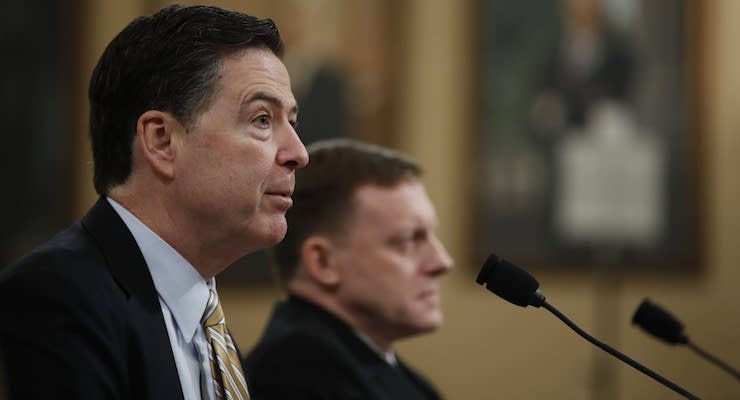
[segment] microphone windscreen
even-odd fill
[[[675,317],[648,299],[645,299],[638,308],[633,317],[632,322],[654,336],[671,344],[680,344],[687,343],[688,339],[684,332],[682,323],[678,321]]]
[[[537,280],[524,270],[509,262],[491,254],[482,267],[476,280],[477,284],[485,285],[488,290],[508,301],[519,306],[524,307],[534,304],[535,293],[539,286]]]

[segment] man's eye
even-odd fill
[[[269,115],[263,114],[254,119],[254,122],[259,126],[263,128],[265,128],[269,127],[270,121],[271,119]]]
[[[412,251],[422,246],[427,238],[426,233],[419,231],[421,232],[414,232],[413,234],[401,237],[396,238],[393,242],[395,246],[399,249],[403,251]]]

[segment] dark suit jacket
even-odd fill
[[[143,257],[134,239],[119,216],[105,199],[101,198],[85,217],[2,272],[0,276],[0,343],[5,360],[11,399],[182,399],[183,395],[156,291]]]
[[[399,367],[392,367],[357,337],[349,326],[320,307],[296,297],[292,297],[287,301],[278,304],[260,341],[244,361],[247,380],[254,400],[284,399],[299,400],[303,399],[342,400],[408,400],[441,398],[429,383],[399,360]]]

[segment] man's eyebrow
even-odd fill
[[[264,101],[268,102],[272,104],[276,107],[282,109],[284,106],[283,102],[277,97],[271,94],[266,92],[258,91],[245,98],[241,105],[242,110],[250,104],[257,101]],[[291,113],[298,114],[298,107],[296,103],[290,111]]]

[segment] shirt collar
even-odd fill
[[[366,345],[376,353],[387,363],[392,366],[398,366],[398,362],[395,353],[392,351],[384,352],[373,342],[371,338],[362,332],[356,329],[353,329],[355,335],[359,337]]]
[[[122,219],[130,231],[138,245],[149,269],[155,287],[159,296],[171,312],[178,327],[185,340],[191,342],[200,325],[201,318],[205,310],[209,295],[209,287],[215,288],[215,279],[211,278],[207,283],[190,263],[164,240],[125,208],[111,198],[106,198]]]

